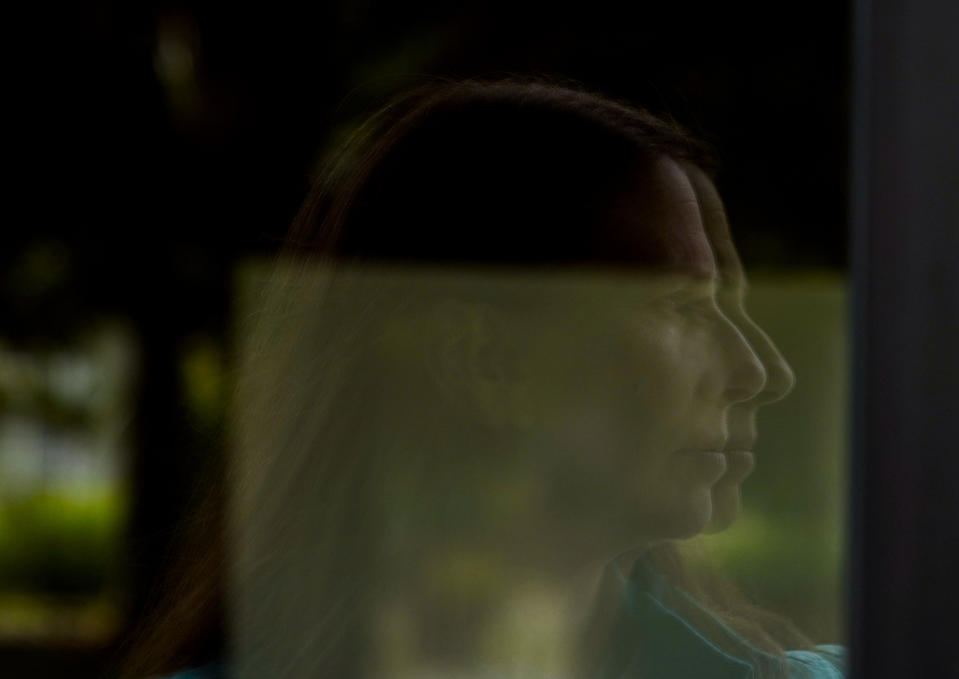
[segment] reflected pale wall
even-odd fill
[[[643,462],[669,438],[642,411],[652,412],[671,380],[644,386],[643,376],[661,362],[653,341],[631,356],[616,338],[625,316],[640,310],[640,331],[653,325],[643,308],[656,303],[660,280],[619,274],[499,274],[346,269],[333,278],[323,271],[293,269],[265,282],[260,271],[246,276],[237,310],[241,384],[234,414],[236,451],[233,469],[231,604],[234,656],[241,678],[269,672],[301,676],[327,664],[332,647],[342,676],[475,676],[506,667],[516,676],[570,676],[574,647],[593,605],[589,598],[605,565],[623,551],[655,540],[686,535],[709,485],[673,487],[674,476]],[[795,368],[798,387],[789,399],[760,412],[756,474],[745,483],[746,514],[727,532],[702,539],[728,573],[763,604],[796,620],[816,641],[837,641],[841,613],[838,594],[845,397],[845,319],[842,281],[834,278],[782,277],[755,282],[747,305]],[[507,328],[491,329],[476,305],[513,313]],[[518,391],[502,387],[525,370],[533,370],[538,387]],[[692,409],[683,414],[695,435],[713,415]],[[699,330],[665,336],[667,350]],[[683,362],[707,366],[710,356],[686,353]],[[443,361],[463,353],[476,362]],[[670,419],[673,405],[655,417]],[[500,331],[511,341],[494,341]]]

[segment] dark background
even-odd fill
[[[747,268],[846,268],[846,216],[849,20],[845,3],[816,2],[759,10],[722,4],[631,3],[629,9],[592,1],[564,11],[547,5],[432,2],[411,5],[370,0],[345,0],[286,10],[270,5],[212,7],[204,4],[87,3],[62,11],[44,7],[10,20],[7,214],[0,260],[0,337],[24,351],[70,343],[97,316],[121,317],[133,328],[141,360],[132,431],[134,499],[123,579],[130,601],[126,614],[132,620],[144,604],[164,555],[194,493],[191,481],[202,466],[219,455],[218,419],[200,426],[188,411],[179,365],[186,345],[202,336],[228,351],[233,266],[242,259],[274,253],[308,186],[318,158],[355,121],[397,91],[427,76],[539,75],[585,86],[674,117],[716,145],[723,165],[718,182]],[[98,676],[115,648],[75,649],[9,646],[0,650],[0,667],[22,667],[13,676]]]

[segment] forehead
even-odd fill
[[[621,249],[618,255],[638,267],[711,278],[717,273],[714,257],[704,226],[701,207],[696,191],[683,167],[671,158],[659,157],[634,172],[624,191],[612,206],[612,222],[614,226],[616,247]]]
[[[703,227],[717,263],[724,276],[742,277],[742,265],[733,241],[723,203],[712,181],[701,169],[690,163],[682,163],[681,165],[686,174],[699,202]]]

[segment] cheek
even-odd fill
[[[707,487],[690,490],[676,483],[671,465],[674,451],[689,443],[690,431],[698,431],[697,420],[704,414],[702,386],[710,371],[704,359],[709,339],[681,324],[639,318],[605,325],[611,331],[575,337],[571,331],[552,342],[553,360],[544,360],[545,347],[531,363],[540,365],[529,399],[541,403],[535,437],[535,486],[542,493],[543,515],[563,522],[571,532],[582,523],[583,532],[597,539],[634,536],[659,530],[672,537],[695,534],[709,518],[710,499]]]
[[[690,358],[702,354],[702,340],[679,325],[642,319],[618,322],[609,333],[597,333],[558,352],[552,367],[541,364],[530,390],[529,402],[538,412],[536,419],[540,429],[575,455],[588,454],[590,459],[612,464],[652,462],[680,444],[689,427],[699,414],[703,381],[708,373],[701,360]]]
[[[622,363],[622,374],[631,384],[635,404],[656,421],[664,417],[668,421],[686,418],[693,414],[704,390],[710,374],[707,337],[701,332],[684,327],[681,322],[647,322],[633,322],[628,325]]]

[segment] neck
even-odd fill
[[[393,605],[399,612],[413,652],[405,655],[402,669],[394,664],[384,675],[423,674],[431,670],[468,677],[490,672],[498,676],[573,677],[596,676],[602,664],[630,569],[642,552],[637,550],[610,560],[600,561],[572,571],[554,572],[487,565],[487,574],[479,566],[469,574],[464,564],[463,581],[448,583],[449,592],[437,592],[435,578],[419,578],[420,586],[405,586],[398,590]]]

